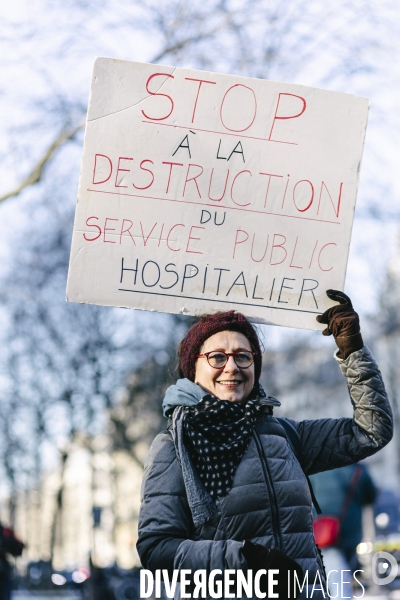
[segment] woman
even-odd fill
[[[255,330],[244,316],[233,311],[205,316],[191,328],[182,342],[179,354],[182,379],[168,389],[163,405],[165,415],[171,419],[169,430],[158,435],[151,448],[144,475],[137,549],[145,569],[192,570],[240,570],[279,569],[278,584],[273,590],[282,598],[294,597],[287,587],[287,574],[295,572],[302,584],[307,574],[303,589],[296,597],[317,599],[326,597],[320,587],[325,584],[322,562],[314,541],[311,497],[306,475],[354,463],[376,452],[390,441],[392,434],[392,415],[380,373],[368,349],[363,345],[358,318],[348,297],[340,291],[328,290],[328,297],[340,303],[316,318],[327,325],[323,335],[333,334],[339,349],[335,357],[347,379],[355,417],[297,422],[273,418],[273,408],[280,403],[265,394],[259,382],[262,360],[261,348]],[[267,591],[267,583],[262,581],[260,591]]]

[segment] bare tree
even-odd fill
[[[113,441],[113,449],[127,451],[142,468],[143,461],[156,434],[167,426],[167,422],[162,413],[162,401],[167,387],[176,381],[178,376],[177,367],[177,350],[178,342],[193,321],[192,319],[179,315],[171,315],[172,319],[171,334],[164,348],[157,351],[138,368],[129,373],[124,392],[118,403],[110,410],[110,421],[109,432]]]
[[[349,269],[350,292],[367,311],[377,302],[377,292],[370,291],[369,283],[378,276],[378,284],[382,283],[383,269],[392,249],[386,228],[399,214],[397,197],[396,160],[397,151],[392,131],[398,124],[398,72],[400,45],[397,33],[398,13],[396,0],[341,0],[329,5],[318,0],[271,0],[207,0],[188,3],[183,0],[147,1],[100,0],[93,12],[91,4],[81,0],[74,0],[65,5],[41,0],[24,15],[0,17],[3,35],[0,46],[4,59],[0,79],[0,108],[3,115],[0,154],[3,173],[0,185],[0,202],[19,195],[18,220],[25,221],[26,213],[34,210],[48,185],[53,187],[53,203],[59,194],[58,178],[70,181],[69,203],[75,197],[79,167],[80,150],[91,65],[96,55],[177,65],[319,86],[371,97],[372,106]],[[13,242],[6,230],[3,236]]]
[[[392,405],[395,425],[394,430],[394,435],[396,447],[397,472],[400,479],[400,437],[398,433],[400,425],[400,378],[399,367],[400,353],[399,348],[400,326],[400,257],[398,253],[389,266],[385,283],[381,291],[380,304],[380,310],[375,323],[376,333],[376,344],[377,350],[382,361],[382,369],[389,395]]]
[[[325,86],[335,85],[336,89],[365,93],[389,76],[390,72],[382,66],[400,47],[395,47],[397,7],[393,0],[378,3],[362,0],[344,0],[329,6],[316,1],[289,0],[284,3],[278,0],[266,3],[259,0],[210,0],[188,3],[181,0],[172,0],[162,3],[150,0],[143,3],[103,0],[95,15],[95,31],[89,4],[78,0],[51,11],[47,0],[41,0],[35,20],[18,23],[3,20],[3,27],[8,33],[3,44],[9,43],[9,38],[19,36],[19,49],[10,62],[10,69],[17,61],[26,60],[26,69],[37,78],[38,90],[25,94],[21,109],[27,102],[32,115],[31,122],[12,124],[9,130],[9,147],[4,152],[7,164],[13,160],[18,172],[27,171],[14,187],[0,195],[2,202],[43,179],[46,165],[62,145],[75,139],[84,118],[89,65],[73,74],[73,81],[82,87],[68,88],[60,84],[57,71],[63,71],[76,61],[76,53],[80,52],[80,60],[91,60],[94,49],[118,57],[168,63],[243,75]],[[50,58],[45,45],[34,58],[28,55],[31,42],[38,33],[39,26],[42,34],[53,28],[57,35]],[[382,210],[382,206],[371,197],[368,210]],[[20,135],[23,145],[10,142]],[[372,75],[372,80],[362,80],[365,73]],[[378,119],[384,119],[384,111],[381,107]]]
[[[22,470],[32,478],[30,485],[37,479],[43,467],[43,440],[56,448],[60,441],[71,438],[77,430],[94,435],[104,427],[107,409],[112,407],[118,391],[123,385],[124,374],[136,369],[159,349],[164,347],[170,336],[171,318],[159,315],[157,331],[154,330],[155,320],[142,313],[66,303],[64,298],[70,234],[69,221],[65,222],[41,240],[32,244],[29,250],[15,258],[14,267],[3,280],[4,300],[8,308],[8,321],[6,343],[7,372],[9,381],[6,395],[13,404],[12,422],[8,436],[17,435]]]

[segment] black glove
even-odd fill
[[[351,300],[347,295],[340,291],[331,289],[326,292],[329,298],[340,303],[330,308],[321,315],[317,316],[316,319],[319,323],[327,324],[327,328],[322,331],[324,336],[333,335],[336,343],[339,349],[337,356],[342,359],[347,358],[351,353],[361,349],[364,345],[360,330],[359,319],[358,314],[354,311]]]
[[[255,544],[248,540],[245,540],[242,551],[247,561],[249,569],[253,569],[254,576],[259,569],[276,569],[280,572],[274,578],[278,582],[273,588],[275,593],[278,593],[279,600],[287,600],[291,598],[298,598],[300,591],[296,585],[296,596],[294,593],[294,571],[297,575],[298,580],[302,585],[303,577],[303,571],[299,564],[281,551],[276,549],[269,549],[259,544]],[[267,575],[260,576],[260,591],[264,593],[268,594],[268,579]],[[290,573],[289,579],[290,581],[290,595],[288,587],[288,573]]]

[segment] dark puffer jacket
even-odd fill
[[[323,568],[314,540],[311,496],[305,475],[351,464],[375,453],[389,442],[392,436],[392,414],[380,372],[368,349],[364,347],[344,360],[338,360],[341,370],[347,379],[355,418],[288,421],[297,429],[302,445],[301,465],[293,453],[283,428],[272,415],[260,414],[250,443],[236,472],[232,488],[228,494],[217,503],[219,515],[200,527],[194,526],[187,500],[181,468],[176,456],[174,443],[169,432],[160,433],[153,442],[144,472],[137,548],[144,567],[153,571],[157,569],[208,569],[247,569],[248,565],[242,553],[243,541],[247,539],[269,548],[278,548],[297,561],[308,575],[308,587],[304,587],[300,598],[324,599],[318,579],[312,597],[311,592],[318,571],[324,582]]]

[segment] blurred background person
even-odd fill
[[[9,558],[10,556],[15,557],[21,556],[25,546],[14,534],[13,530],[0,524],[0,600],[11,600],[11,595],[13,568]]]
[[[363,537],[362,518],[363,507],[373,504],[377,496],[377,490],[366,466],[360,463],[316,474],[310,477],[316,497],[322,512],[316,519],[314,524],[316,540],[322,551],[327,574],[332,571],[329,580],[331,594],[340,598],[352,597],[352,589],[353,573],[360,568],[358,561],[356,549]],[[340,574],[347,570],[352,572]]]

